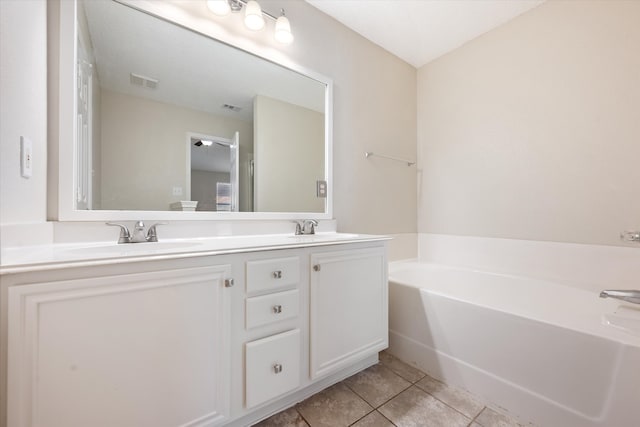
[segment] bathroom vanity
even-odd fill
[[[314,236],[249,236],[133,244],[53,245],[40,254],[28,249],[17,249],[5,257],[1,279],[2,398],[2,426],[248,426],[376,362],[378,352],[387,347],[387,282],[386,237],[327,233]]]
[[[387,280],[386,237],[335,233],[332,191],[333,85],[330,79],[294,62],[275,49],[256,44],[212,22],[203,2],[161,2],[145,0],[91,1],[52,1],[48,2],[48,54],[55,59],[47,71],[51,89],[59,102],[48,112],[56,130],[49,135],[48,219],[45,243],[13,230],[14,242],[3,241],[0,271],[0,427],[249,426],[377,362],[377,352],[387,347]],[[160,229],[160,242],[142,235],[142,222],[137,222],[132,235],[121,234],[118,245],[115,230],[103,224],[107,221],[137,221],[141,218],[171,223]],[[297,236],[290,222],[323,220],[318,234]],[[207,155],[226,160],[213,171],[195,163]],[[201,172],[218,174],[203,190],[197,183]],[[217,195],[205,201],[196,191]],[[234,112],[219,108],[233,101]],[[216,156],[214,146],[224,146],[224,153]]]

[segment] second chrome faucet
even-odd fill
[[[157,242],[158,242],[158,239],[156,227],[159,225],[163,225],[167,223],[156,223],[149,227],[145,235],[145,226],[143,221],[136,221],[132,234],[125,224],[107,222],[106,225],[120,227],[120,233],[118,241],[119,244],[128,243]]]
[[[296,225],[295,235],[310,235],[315,234],[315,229],[318,225],[317,221],[312,219],[308,219],[301,222],[299,221],[294,221]]]

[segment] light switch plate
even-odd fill
[[[33,154],[32,141],[21,135],[20,146],[21,175],[21,176],[25,178],[29,178],[32,176],[33,166]]]

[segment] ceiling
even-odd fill
[[[334,18],[376,44],[418,68],[488,31],[541,4],[546,0],[305,0],[310,4]]]

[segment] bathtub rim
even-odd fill
[[[557,327],[564,328],[576,332],[615,342],[615,343],[640,349],[640,330],[631,332],[606,323],[607,316],[616,315],[615,310],[630,309],[634,312],[633,321],[637,321],[640,328],[640,307],[635,307],[631,304],[617,300],[607,299],[600,299],[597,293],[584,289],[557,282],[525,276],[505,273],[500,273],[465,267],[438,263],[421,261],[416,259],[389,262],[388,279],[390,285],[393,283],[420,289],[420,292],[426,292],[445,297],[469,304]],[[467,273],[500,278],[500,280],[509,279],[520,281],[538,282],[546,285],[559,286],[566,290],[570,290],[583,295],[593,295],[593,304],[607,308],[612,312],[585,313],[597,317],[589,320],[595,323],[585,327],[578,322],[558,321],[561,316],[551,319],[542,315],[538,316],[527,315],[501,306],[481,303],[468,299],[461,298],[441,291],[430,289],[423,284],[417,285],[406,280],[398,279],[396,275],[401,271],[416,269],[422,269],[429,268],[443,271],[457,271]]]

